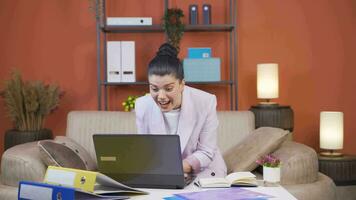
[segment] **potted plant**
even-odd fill
[[[38,81],[28,81],[24,82],[21,77],[21,74],[17,71],[13,71],[11,75],[11,79],[6,81],[4,89],[1,93],[1,95],[4,99],[5,105],[9,116],[14,125],[14,128],[6,131],[4,145],[5,150],[18,144],[45,139],[49,139],[53,138],[51,129],[44,129],[45,117],[53,111],[58,106],[61,93],[58,86],[54,85],[46,85],[42,82]]]
[[[168,43],[175,47],[179,53],[180,48],[179,45],[184,32],[184,27],[185,27],[181,19],[185,16],[184,15],[182,10],[178,8],[171,8],[166,10],[163,19],[162,18],[163,22],[162,25],[168,39]]]
[[[280,170],[281,164],[280,159],[270,154],[263,156],[259,159],[256,162],[262,166],[263,166],[263,180],[270,183],[276,183],[280,182]]]
[[[94,13],[95,19],[97,23],[98,23],[100,28],[104,28],[105,26],[104,9],[104,0],[88,0],[88,4],[89,4],[88,8],[90,12]]]
[[[138,97],[136,96],[130,96],[132,95],[128,96],[126,100],[123,103],[122,101],[122,105],[123,107],[125,112],[129,112],[133,110],[135,107],[135,102]]]

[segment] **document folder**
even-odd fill
[[[122,60],[121,51],[121,42],[119,41],[108,41],[107,44],[107,82],[111,82],[115,83],[117,82],[121,82],[122,78],[122,73],[121,64]]]
[[[74,188],[60,186],[43,183],[34,182],[28,181],[20,181],[19,185],[18,196],[18,200],[63,200],[86,199],[127,199],[130,197],[124,196],[104,196],[91,193],[88,193],[84,191],[77,190]]]
[[[60,186],[56,186],[42,183],[31,182],[27,181],[20,181],[19,185],[18,198],[20,200],[30,199],[43,200],[49,200],[66,199],[71,200],[75,198],[75,191],[74,189]]]
[[[94,192],[94,186],[96,182],[96,180],[97,172],[67,168],[48,166],[48,168],[46,172],[44,182],[46,183],[59,185],[72,187],[84,190],[90,192]]]
[[[121,193],[129,194],[127,193],[134,194],[147,194],[149,193],[136,189],[135,189],[120,183],[101,173],[97,172],[68,168],[58,167],[52,166],[48,166],[43,183],[44,182],[50,184],[77,188],[77,189],[97,194],[123,194]]]

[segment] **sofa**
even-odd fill
[[[298,199],[305,200],[332,200],[336,199],[336,187],[332,180],[324,174],[318,172],[318,162],[316,152],[311,148],[302,144],[287,140],[282,143],[274,152],[280,157],[283,164],[281,170],[281,185],[287,189],[290,193]],[[92,137],[93,133],[136,133],[135,118],[134,112],[104,111],[73,111],[68,114],[67,121],[66,136],[71,138],[84,147],[89,153],[92,158],[96,161],[96,157]],[[9,149],[3,154],[1,162],[0,189],[0,199],[17,199],[17,187],[20,180],[42,181],[47,167],[41,160],[39,149],[36,142],[32,142],[15,146]],[[253,113],[249,111],[218,111],[219,124],[218,133],[218,145],[223,155],[234,146],[240,143],[255,130],[255,122]]]

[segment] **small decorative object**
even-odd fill
[[[52,139],[52,131],[44,128],[45,117],[51,113],[59,104],[59,100],[62,94],[60,91],[58,86],[54,85],[46,85],[42,82],[36,81],[28,81],[24,82],[21,77],[21,74],[17,71],[12,71],[12,79],[5,81],[5,87],[1,94],[4,99],[5,105],[8,111],[8,114],[14,124],[14,129],[6,131],[4,144],[5,150],[18,144],[45,139]]]
[[[122,104],[122,105],[124,109],[124,111],[128,112],[132,111],[135,107],[135,102],[138,97],[136,96],[128,96],[128,97]]]
[[[192,25],[197,25],[198,23],[198,5],[194,4],[193,5],[189,5],[189,23]]]
[[[180,45],[180,41],[183,35],[184,31],[184,25],[182,19],[184,15],[182,10],[178,8],[169,8],[171,9],[167,9],[162,20],[163,20],[163,24],[162,25],[165,32],[168,38],[168,43],[175,47],[179,53],[180,48],[179,45]]]
[[[274,156],[269,154],[269,155],[264,156],[260,159],[256,161],[256,162],[262,166],[263,166],[263,180],[270,183],[276,183],[280,182],[280,169],[281,163],[279,159]]]
[[[203,4],[203,24],[207,24],[205,25],[211,24],[211,5],[209,4]]]

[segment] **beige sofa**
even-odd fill
[[[283,165],[282,170],[281,184],[292,194],[298,199],[305,200],[332,200],[336,199],[335,186],[332,180],[328,177],[318,172],[318,166],[317,155],[315,151],[307,146],[290,141],[285,141],[276,152],[282,160]],[[92,140],[92,134],[97,133],[112,133],[116,132],[127,133],[136,133],[134,113],[120,112],[90,111],[73,111],[68,114],[67,123],[66,135],[76,141],[88,150],[96,161],[94,148]],[[1,164],[1,170],[0,199],[17,199],[17,185],[20,180],[42,181],[46,168],[39,156],[39,151],[35,142],[16,146],[9,149],[3,154]],[[254,130],[254,116],[252,112],[248,111],[228,111],[224,112],[218,112],[218,117],[220,123],[218,133],[218,144],[223,154],[231,147],[239,143],[249,134]]]

